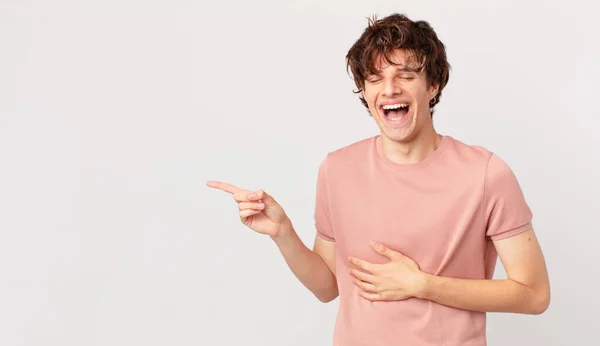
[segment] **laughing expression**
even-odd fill
[[[424,128],[431,125],[431,116],[429,102],[437,93],[438,87],[429,85],[425,72],[414,68],[410,62],[406,51],[398,48],[389,58],[398,65],[388,63],[385,59],[380,59],[378,74],[366,76],[364,89],[362,94],[367,102],[370,111],[381,131],[382,136],[394,141],[404,142],[413,139]]]

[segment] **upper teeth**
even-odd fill
[[[387,110],[392,109],[396,109],[406,107],[408,107],[408,104],[400,103],[401,104],[385,105],[384,104],[383,109]]]

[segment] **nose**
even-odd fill
[[[390,79],[384,79],[383,82],[384,83],[383,88],[383,95],[390,98],[397,95],[397,94],[401,94],[402,90],[400,85],[396,78],[392,78]]]

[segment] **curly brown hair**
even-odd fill
[[[352,92],[359,94],[364,89],[365,79],[372,74],[377,74],[376,63],[383,57],[388,64],[399,65],[390,59],[390,54],[396,49],[406,49],[409,57],[408,63],[420,71],[424,71],[429,85],[439,83],[439,89],[435,97],[430,103],[431,116],[433,116],[433,107],[439,102],[442,92],[449,79],[450,65],[447,60],[445,46],[438,38],[435,32],[427,21],[412,21],[405,15],[395,13],[379,20],[376,15],[368,19],[368,26],[360,37],[349,50],[346,56],[347,66],[351,71],[358,90]],[[358,96],[362,103],[368,109],[367,103],[363,96]]]

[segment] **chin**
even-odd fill
[[[418,131],[418,126],[417,122],[418,118],[415,113],[410,114],[408,119],[409,123],[405,125],[407,126],[397,127],[389,126],[387,121],[384,119],[380,119],[378,124],[381,132],[384,136],[393,141],[400,142],[404,142],[412,140],[415,136]]]
[[[381,132],[383,132],[384,136],[388,138],[389,140],[397,142],[407,142],[411,140],[415,137],[415,133],[414,131],[410,131],[405,133],[401,133],[401,134],[394,131],[385,131],[385,130]]]

